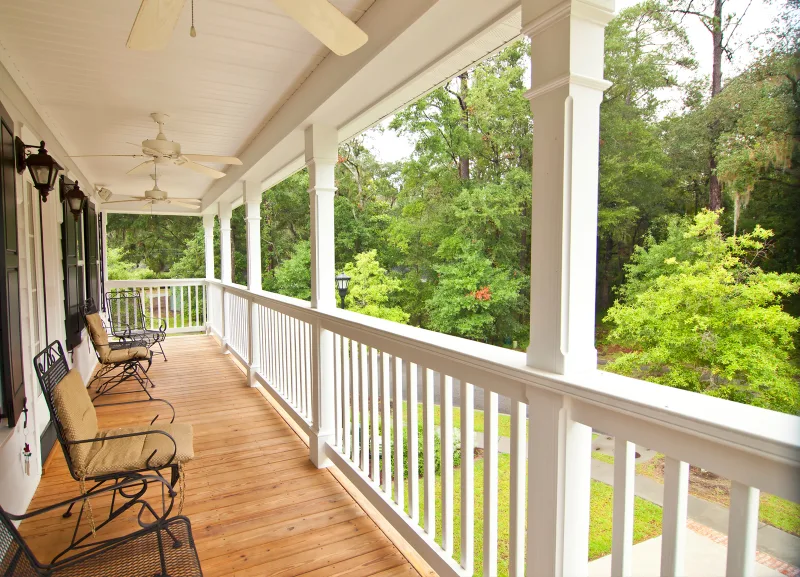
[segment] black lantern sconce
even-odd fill
[[[60,182],[60,194],[61,202],[67,202],[69,209],[76,221],[80,219],[87,197],[80,188],[78,182],[68,183],[62,174]]]
[[[341,300],[342,308],[346,308],[345,302],[345,298],[348,292],[349,283],[352,278],[343,273],[341,273],[335,277],[337,289]]]
[[[15,137],[14,142],[15,146],[16,164],[18,173],[22,174],[27,166],[35,187],[40,193],[42,201],[46,202],[49,192],[53,190],[58,172],[64,169],[47,153],[45,146],[45,142],[41,141],[39,145],[26,145],[19,137]],[[27,150],[38,147],[38,151],[34,153],[28,153]]]

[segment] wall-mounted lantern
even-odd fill
[[[64,169],[47,153],[45,146],[45,142],[41,141],[39,145],[26,145],[19,137],[15,137],[14,143],[15,145],[16,165],[18,173],[22,174],[27,166],[35,187],[40,193],[42,201],[46,202],[49,192],[53,190],[58,172]],[[38,151],[34,153],[26,152],[29,149],[38,147]]]
[[[80,188],[78,182],[70,183],[66,183],[63,175],[60,181],[60,192],[61,202],[67,202],[69,209],[76,221],[81,217],[82,211],[87,198],[86,196]]]

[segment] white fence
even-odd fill
[[[483,574],[536,575],[585,575],[587,571],[592,428],[615,437],[612,575],[630,575],[633,532],[634,442],[662,452],[666,457],[661,575],[682,575],[685,546],[689,462],[732,480],[727,575],[753,574],[760,490],[800,503],[800,418],[597,371],[573,377],[535,371],[525,365],[525,354],[339,310],[320,312],[303,301],[209,280],[209,329],[250,369],[252,382],[259,381],[312,437],[312,460],[315,435],[325,457],[339,468],[440,575],[473,575],[475,560],[475,488],[473,453],[474,390],[482,388],[484,409],[483,510],[481,517]],[[510,499],[509,550],[507,563],[498,559],[499,464],[498,445],[498,398],[506,397],[510,408],[511,436],[508,470]],[[441,443],[440,477],[437,490],[434,444]],[[455,469],[452,448],[460,441],[462,464]],[[460,418],[454,422],[453,391],[457,391]],[[441,427],[434,427],[435,399],[439,407]],[[414,408],[422,402],[421,423]]]
[[[135,291],[141,296],[147,329],[158,329],[163,319],[168,333],[196,332],[205,330],[207,309],[206,298],[207,285],[205,279],[153,279],[155,280],[106,281],[106,290],[113,296],[128,291]],[[111,318],[112,323],[130,324],[132,312],[128,307],[121,307],[113,311],[108,311],[109,315],[114,315],[118,318]]]

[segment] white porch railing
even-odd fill
[[[318,409],[332,412],[333,431],[325,437],[327,456],[440,575],[472,575],[475,557],[473,437],[474,389],[482,389],[484,401],[483,575],[498,575],[498,396],[508,397],[511,409],[509,575],[585,574],[589,539],[581,530],[571,534],[569,527],[588,527],[590,427],[616,437],[612,575],[630,575],[633,528],[634,442],[666,454],[661,574],[681,575],[685,543],[689,462],[732,480],[727,575],[750,575],[754,569],[759,490],[800,502],[800,418],[597,371],[571,378],[529,369],[525,354],[339,310],[324,312],[312,309],[307,302],[208,280],[209,328],[240,361],[250,368],[252,380],[260,382],[308,434],[314,435],[312,399],[333,398],[333,406]],[[312,390],[312,370],[321,349],[312,337],[318,330],[333,332],[333,374],[318,379],[334,388],[327,396]],[[434,394],[441,400],[441,479],[438,499],[434,462]],[[459,431],[462,462],[454,471],[452,446]],[[417,402],[422,402],[422,453],[418,452]],[[454,424],[453,390],[458,390],[461,419]],[[403,473],[417,470],[422,460],[423,478]],[[455,530],[455,509],[460,512],[460,531]],[[402,437],[408,436],[408,452],[404,455]],[[453,558],[457,534],[460,556]],[[411,408],[403,415],[402,400]],[[585,514],[585,524],[573,522]]]
[[[134,290],[142,296],[142,302],[145,314],[149,317],[149,329],[158,329],[160,319],[164,319],[168,333],[196,332],[205,331],[207,310],[206,297],[207,286],[205,279],[154,279],[152,280],[106,280],[105,289],[113,295],[121,291]],[[127,323],[130,319],[120,318],[115,320]],[[114,313],[120,315],[130,313],[126,310]]]

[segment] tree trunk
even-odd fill
[[[466,102],[468,90],[468,73],[464,72],[459,77],[460,80],[459,101],[462,111],[462,123],[466,134],[468,134],[469,128],[469,113]],[[459,155],[459,178],[463,181],[468,181],[470,178],[470,160],[468,155]]]
[[[713,52],[711,97],[714,97],[721,92],[722,84],[722,61],[723,49],[722,8],[723,0],[714,0],[714,15],[712,36]],[[722,208],[722,196],[721,185],[716,174],[717,161],[714,149],[718,138],[718,126],[715,121],[711,126],[711,151],[709,161],[710,174],[709,183],[709,208],[716,211]]]

